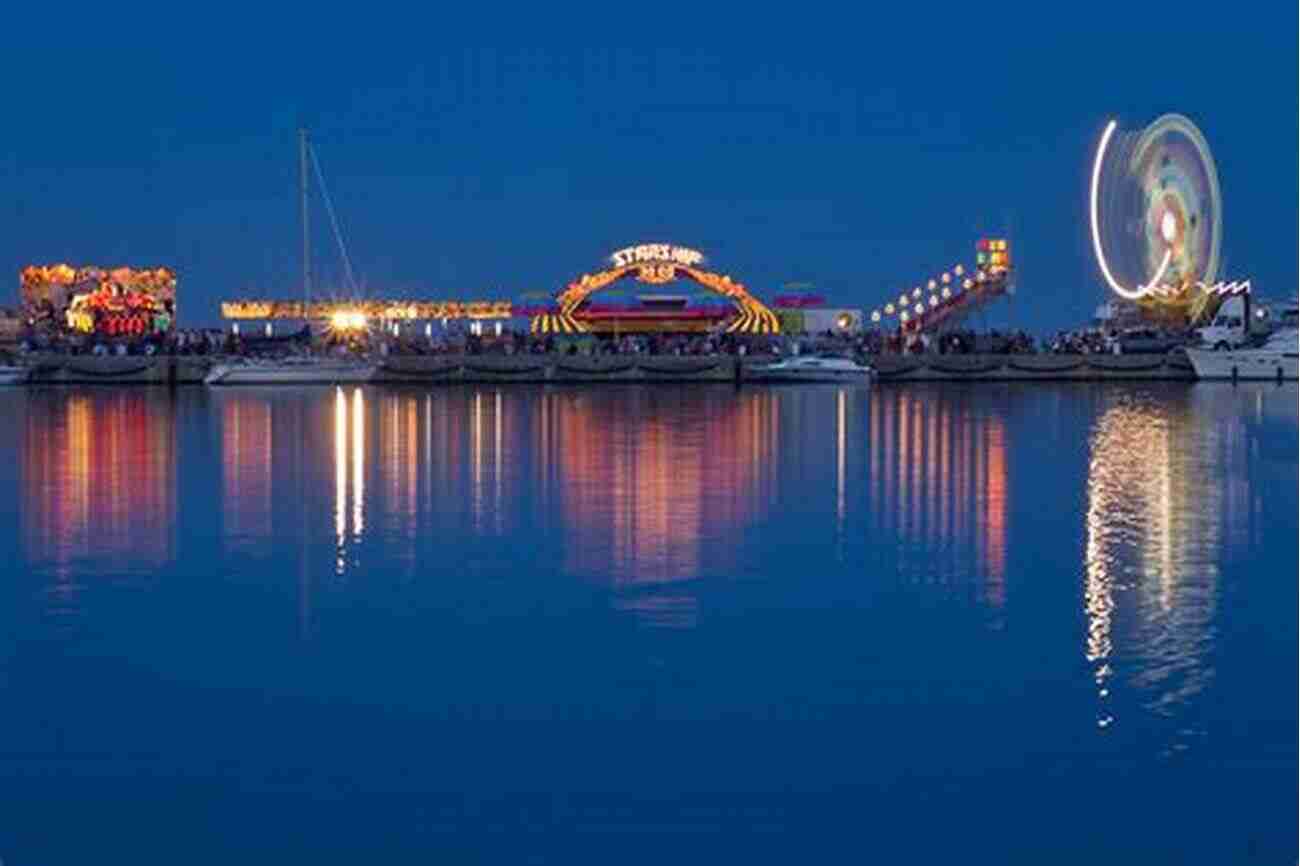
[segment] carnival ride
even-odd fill
[[[557,297],[554,308],[532,310],[530,330],[536,334],[574,334],[609,330],[627,319],[660,319],[666,329],[688,327],[686,320],[712,321],[725,332],[749,334],[775,334],[780,332],[780,324],[775,314],[731,276],[703,269],[704,256],[696,250],[665,244],[644,244],[618,251],[611,256],[612,266],[594,274],[585,274],[565,287]],[[730,302],[734,313],[712,311],[708,309],[664,311],[660,314],[624,309],[603,310],[589,303],[592,296],[627,278],[653,286],[661,286],[680,279],[688,279]]]
[[[907,290],[901,291],[898,297],[872,310],[869,317],[872,325],[878,327],[896,326],[902,334],[931,333],[955,328],[968,316],[1011,291],[1012,269],[1009,244],[1005,239],[980,239],[976,246],[976,267],[972,269],[960,264]]]
[[[1148,317],[1187,325],[1211,316],[1225,296],[1250,292],[1250,281],[1218,281],[1222,232],[1222,202],[1216,167],[1205,138],[1192,121],[1179,114],[1165,114],[1141,131],[1121,131],[1116,120],[1108,121],[1099,142],[1091,171],[1089,214],[1092,243],[1098,266],[1107,285],[1121,300],[1133,303]]]
[[[114,337],[139,337],[168,331],[173,327],[176,296],[176,276],[170,269],[163,267],[148,269],[86,267],[74,268],[64,263],[46,266],[29,266],[20,272],[20,291],[28,321],[34,325]]]

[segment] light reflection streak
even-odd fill
[[[336,388],[335,401],[334,434],[335,446],[335,506],[334,510],[337,557],[336,569],[341,572],[343,565],[342,552],[346,539],[347,454],[347,399],[342,388]]]
[[[1156,715],[1169,715],[1212,683],[1219,563],[1224,547],[1223,528],[1244,526],[1265,486],[1250,478],[1249,395],[1238,389],[1199,389],[1175,399],[1148,400],[1140,394],[1107,399],[1100,408],[1090,439],[1083,604],[1087,623],[1083,655],[1090,665],[1097,692],[1097,725],[1108,728],[1118,720],[1116,694],[1120,687]],[[1197,730],[1180,730],[1169,749],[1184,749]],[[1277,396],[1294,427],[1294,392]],[[1245,538],[1232,540],[1228,546],[1245,550],[1251,543]]]
[[[999,609],[1005,601],[1007,486],[1007,445],[1001,416],[996,412],[971,412],[968,405],[974,398],[968,392],[880,389],[874,391],[869,405],[873,477],[869,486],[870,516],[879,535],[898,539],[905,567],[919,582],[947,584],[962,582],[977,589],[989,606]]]
[[[49,568],[55,580],[50,597],[57,601],[56,612],[67,613],[74,609],[73,601],[81,587],[70,580],[78,562],[95,562],[97,573],[136,572],[149,575],[175,558],[176,474],[175,411],[168,398],[155,392],[126,389],[93,395],[59,390],[29,392],[18,462],[23,481],[20,515],[26,559],[36,567]]]
[[[502,393],[498,388],[495,392],[494,407],[494,454],[495,460],[494,471],[493,521],[497,533],[501,534],[503,525],[502,498],[503,473],[502,468],[503,453],[502,440],[503,433],[502,402]]]
[[[837,393],[837,506],[836,510],[839,529],[843,529],[845,514],[846,431],[846,392],[841,388]]]
[[[481,529],[483,508],[482,495],[482,391],[476,391],[473,399],[471,464],[472,462],[472,492],[471,496],[473,523],[475,530]]]
[[[354,540],[359,540],[364,531],[365,524],[364,509],[365,481],[365,412],[363,392],[360,387],[356,387],[353,394],[352,413],[353,509],[352,531]]]
[[[1096,724],[1104,729],[1114,722],[1109,700],[1114,648],[1113,631],[1117,592],[1132,588],[1123,581],[1123,555],[1134,550],[1147,565],[1155,565],[1155,578],[1161,589],[1163,608],[1168,609],[1170,518],[1170,435],[1166,419],[1142,405],[1121,404],[1105,410],[1093,429],[1088,477],[1088,506],[1085,521],[1086,528],[1084,605],[1088,623],[1084,657],[1092,666],[1099,704]]]
[[[705,542],[740,531],[776,498],[772,444],[777,441],[779,395],[771,390],[750,391],[724,402],[708,400],[699,392],[601,390],[548,392],[541,397],[536,412],[537,448],[547,458],[557,460],[558,500],[564,515],[566,570],[609,582],[621,591],[617,606],[635,612],[645,625],[688,628],[697,622],[697,603],[686,587],[698,575],[729,560],[735,545]],[[696,403],[685,416],[672,404]]]

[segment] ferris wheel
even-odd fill
[[[1116,120],[1109,121],[1099,142],[1091,174],[1090,195],[1090,224],[1094,253],[1106,283],[1118,296],[1135,301],[1148,299],[1193,301],[1193,296],[1222,288],[1214,284],[1219,272],[1222,225],[1222,203],[1216,167],[1205,138],[1192,121],[1180,114],[1165,114],[1141,131],[1120,131]]]

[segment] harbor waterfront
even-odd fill
[[[0,866],[457,866],[836,866],[1203,866],[1300,863],[1300,285],[1293,262],[1300,211],[1277,192],[1300,182],[1289,94],[1298,38],[1284,9],[1100,2],[1045,15],[1015,5],[902,3],[767,10],[711,4],[572,10],[479,4],[258,5],[255,15],[194,5],[16,3],[8,12],[6,127],[0,158],[0,674]]]
[[[1296,809],[1297,395],[1294,383],[1084,382],[848,386],[450,384],[444,387],[38,387],[1,389],[0,538],[7,539],[0,609],[0,846],[6,863],[79,862],[91,844],[125,862],[241,862],[286,850],[304,862],[362,862],[380,845],[390,862],[469,853],[490,861],[660,862],[687,843],[694,859],[797,861],[811,838],[830,850],[907,852],[914,862],[945,862],[982,851],[998,862],[1290,862]]]
[[[393,356],[375,360],[371,382],[397,384],[453,382],[499,382],[503,383],[656,381],[677,382],[742,382],[753,377],[755,369],[772,361],[771,357],[702,356],[474,355]],[[1182,352],[1165,355],[1050,354],[876,355],[864,359],[874,368],[877,381],[1133,380],[1193,380],[1196,373]],[[117,357],[34,353],[23,358],[29,384],[201,384],[214,366],[231,360],[220,356],[204,357],[131,356]],[[335,384],[338,380],[327,367],[319,376],[320,384]]]

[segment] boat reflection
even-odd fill
[[[71,574],[149,574],[175,560],[176,478],[176,438],[174,409],[167,394],[151,390],[77,391],[34,389],[28,394],[20,464],[23,494],[22,535],[27,563],[36,569],[49,569],[55,577],[55,607],[71,610],[80,587],[71,583]]]

